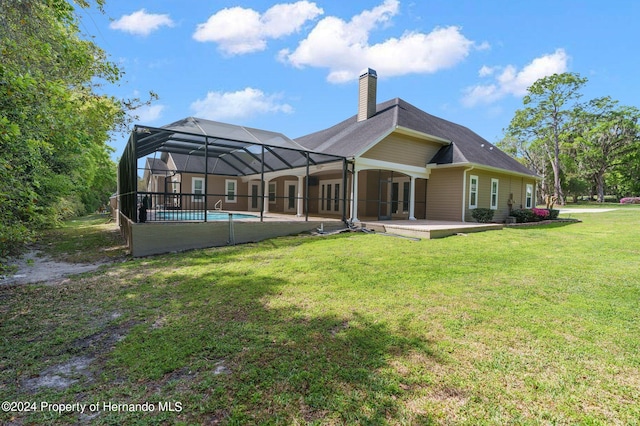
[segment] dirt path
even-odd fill
[[[0,276],[0,285],[19,284],[28,284],[42,282],[50,285],[57,284],[65,280],[65,278],[71,275],[92,271],[97,269],[105,263],[89,264],[84,264],[70,263],[55,261],[38,250],[31,250],[21,258],[12,264],[18,267],[17,271],[10,275],[4,276]]]

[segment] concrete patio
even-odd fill
[[[361,221],[362,227],[376,231],[400,235],[410,237],[429,239],[441,238],[462,233],[466,234],[469,233],[503,229],[504,224],[489,223],[483,224],[477,223],[446,221],[426,220],[417,220],[413,221],[403,220],[391,220],[389,221]]]

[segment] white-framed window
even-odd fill
[[[201,178],[195,177],[193,178],[192,179],[192,193],[196,195],[193,196],[193,201],[196,202],[203,202],[204,200],[204,178]]]
[[[499,180],[492,177],[491,182],[490,208],[494,210],[498,208],[498,200]]]
[[[268,195],[269,203],[271,204],[275,204],[276,202],[276,182],[272,182],[268,184]]]
[[[525,208],[529,209],[533,207],[533,185],[531,184],[526,184],[525,203]]]
[[[230,203],[236,203],[237,201],[237,181],[232,179],[229,179],[225,180],[225,202]]]
[[[478,204],[478,176],[474,175],[471,175],[469,185],[469,209],[473,209],[477,208]]]

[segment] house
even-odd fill
[[[487,208],[495,210],[494,221],[503,222],[512,208],[530,208],[534,206],[537,175],[468,128],[429,114],[399,98],[376,103],[377,77],[375,70],[367,69],[359,76],[358,109],[355,115],[329,128],[292,140],[281,134],[272,134],[288,145],[277,152],[270,148],[271,140],[267,139],[251,148],[228,150],[213,160],[194,155],[194,149],[165,149],[158,158],[147,158],[144,177],[148,192],[156,196],[156,205],[169,209],[217,208],[236,211],[273,212],[297,215],[335,216],[355,222],[362,220],[421,219],[472,222],[472,209]],[[206,135],[206,127],[226,126],[253,132],[258,131],[191,117],[162,129],[181,129]],[[313,155],[323,161],[309,160]]]

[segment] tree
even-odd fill
[[[540,187],[537,193],[538,197],[537,203],[539,204],[543,202],[546,196],[550,195],[549,187],[552,185],[548,171],[549,162],[541,143],[538,141],[531,142],[523,139],[518,139],[512,136],[507,135],[500,141],[496,143],[499,148],[519,161],[531,170],[541,177]]]
[[[570,126],[572,117],[572,111],[581,95],[579,91],[587,80],[576,73],[563,73],[548,76],[538,80],[528,89],[528,94],[523,98],[524,109],[517,110],[507,130],[509,136],[516,139],[529,150],[533,147],[544,152],[551,166],[553,174],[553,190],[559,204],[564,205],[564,196],[561,183],[561,173],[562,169],[560,154],[563,143],[570,142],[571,136]]]
[[[609,97],[604,97],[591,100],[583,107],[576,109],[574,115],[576,134],[572,150],[579,168],[592,180],[596,188],[597,200],[604,203],[605,177],[606,173],[616,167],[625,165],[622,161],[637,148],[640,141],[640,128],[638,124],[640,117],[640,110],[634,107],[618,106],[618,101],[614,101]]]
[[[57,220],[68,215],[82,213],[99,203],[99,199],[115,190],[115,165],[110,156],[112,150],[107,143],[111,133],[125,125],[127,105],[116,98],[96,93],[101,82],[117,83],[122,72],[105,58],[107,54],[92,42],[81,38],[73,4],[66,0],[0,0],[0,120],[0,258],[16,252],[41,228],[55,224]],[[87,0],[76,0],[75,4],[81,7],[91,6]],[[96,0],[92,3],[100,8],[104,0]]]

